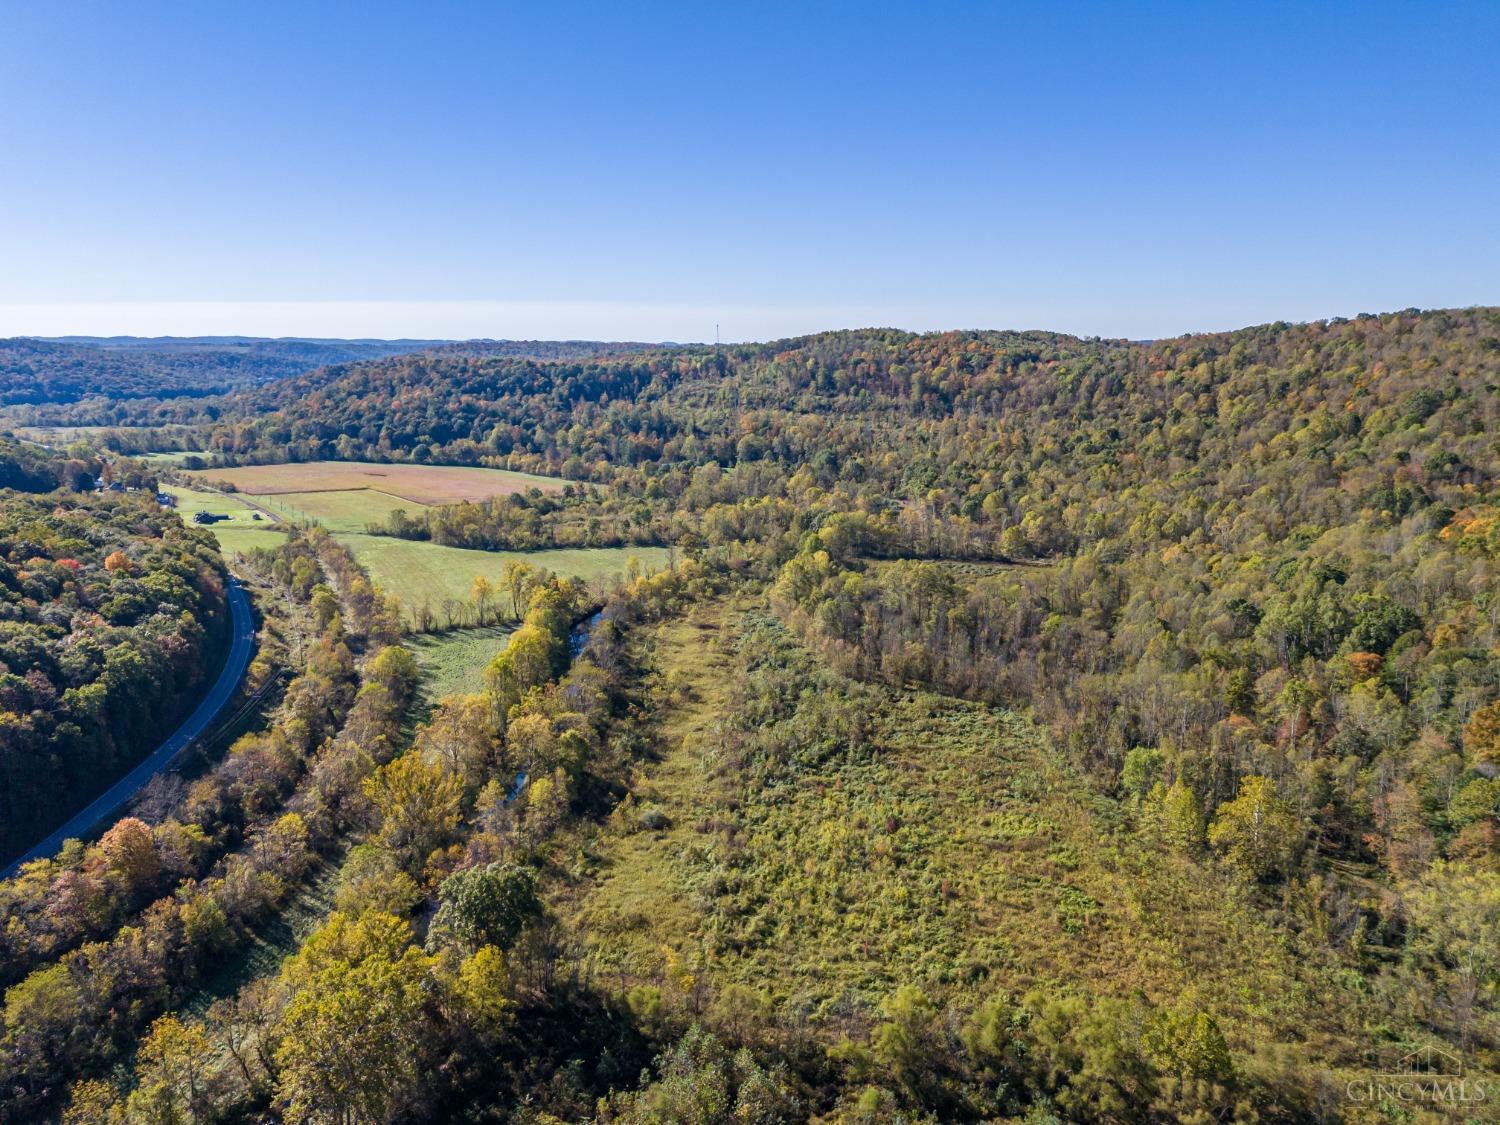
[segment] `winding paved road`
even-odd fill
[[[214,720],[233,694],[248,666],[253,651],[254,627],[248,600],[238,580],[230,575],[227,597],[232,617],[232,642],[228,656],[216,681],[198,706],[177,730],[151,754],[91,803],[1,872],[0,877],[9,877],[25,862],[56,853],[66,839],[85,836],[101,822],[117,811],[157,774],[168,767]]]

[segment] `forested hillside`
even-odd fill
[[[509,596],[526,616],[504,650],[460,692],[411,711],[416,672],[393,605],[327,534],[296,530],[251,562],[310,618],[319,638],[278,722],[229,757],[163,824],[129,829],[163,861],[100,912],[43,909],[53,889],[100,881],[108,858],[80,850],[36,866],[4,889],[10,939],[0,1078],[18,1092],[10,1119],[67,1104],[70,1121],[1225,1121],[1420,1120],[1378,1078],[1413,1053],[1462,1070],[1457,1117],[1484,1120],[1500,1064],[1500,309],[1400,313],[1142,343],[1027,333],[840,332],[767,344],[538,359],[457,351],[354,364],[219,400],[151,408],[150,417],[193,424],[191,443],[220,465],[325,459],[475,464],[568,476],[573,486],[393,515],[384,533],[490,550],[647,542],[675,548],[669,570],[592,588],[527,570]],[[277,925],[323,864],[330,890],[283,960],[227,981],[210,981],[212,959]]]
[[[69,337],[62,339],[19,338],[0,340],[0,407],[12,407],[10,418],[24,425],[136,424],[144,420],[161,421],[175,417],[218,418],[221,407],[219,397],[227,392],[276,385],[261,401],[274,404],[295,401],[310,387],[338,376],[345,364],[408,353],[429,352],[450,356],[517,356],[545,360],[640,351],[653,345],[580,341],[301,340],[238,337],[138,338]]]
[[[441,341],[308,340],[219,337],[188,338],[74,337],[58,340],[19,338],[0,340],[0,406],[23,404],[68,404],[86,398],[103,400],[160,399],[206,396],[281,379],[329,364],[385,356],[434,346]]]
[[[835,333],[764,345],[646,353],[637,358],[547,363],[501,358],[406,356],[232,400],[212,444],[229,455],[335,456],[337,449],[375,459],[404,458],[465,462],[500,457],[613,481],[625,468],[640,467],[655,475],[713,461],[722,468],[761,463],[808,471],[821,486],[880,485],[891,497],[935,503],[934,514],[1009,526],[1017,509],[1045,515],[1038,491],[1068,470],[1068,494],[1051,499],[1054,508],[1188,471],[1191,492],[1238,490],[1272,463],[1289,464],[1276,477],[1321,459],[1324,473],[1301,472],[1304,493],[1341,483],[1363,498],[1370,475],[1418,476],[1433,489],[1479,483],[1485,468],[1464,458],[1482,450],[1491,387],[1500,361],[1500,313],[1466,310],[1259,328],[1141,345],[1034,333],[909,334],[878,331]],[[1031,536],[1043,550],[1081,540],[1083,512]],[[1460,439],[1460,448],[1441,450],[1431,444],[1443,433]],[[280,399],[280,412],[249,420]],[[1336,460],[1342,452],[1358,452],[1358,463]]]
[[[359,368],[273,415],[219,428],[211,439],[229,460],[326,455],[502,464],[596,481],[610,489],[571,499],[552,524],[683,544],[776,579],[773,596],[784,618],[838,669],[896,685],[921,683],[970,698],[1031,708],[1102,791],[1116,795],[1142,824],[1166,816],[1182,853],[1238,871],[1348,955],[1352,969],[1371,980],[1430,942],[1429,987],[1405,992],[1413,1020],[1462,1044],[1494,1033],[1484,990],[1500,980],[1440,952],[1480,921],[1495,936],[1500,667],[1495,556],[1500,311],[1484,309],[1387,315],[1136,344],[1037,334],[838,333],[765,345],[561,364],[415,357]],[[504,547],[524,496],[392,530],[460,542]],[[1418,915],[1426,896],[1463,902],[1474,918]]]
[[[0,489],[13,489],[23,492],[46,492],[61,488],[77,491],[92,486],[102,468],[99,457],[86,453],[80,456],[66,456],[44,448],[0,436]]]
[[[0,490],[0,779],[0,853],[8,857],[30,844],[164,737],[217,669],[227,623],[222,562],[206,533],[185,529],[176,516],[145,495],[29,496]]]

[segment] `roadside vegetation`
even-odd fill
[[[199,691],[211,682],[229,642],[224,567],[206,534],[187,529],[143,494],[30,495],[0,491],[0,778],[0,855],[11,860],[135,764],[191,710]]]

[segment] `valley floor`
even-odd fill
[[[366,533],[369,523],[382,523],[393,507],[412,505],[366,489],[257,495],[165,486],[185,520],[204,512],[220,518],[208,525],[226,556],[279,546],[289,525],[299,521],[321,523],[348,549],[382,591],[398,596],[409,619],[425,605],[439,622],[445,620],[451,604],[466,621],[474,578],[483,576],[495,584],[503,583],[507,565],[517,563],[590,582],[608,583],[635,571],[657,571],[669,565],[670,553],[666,548],[646,546],[495,551],[469,549]]]

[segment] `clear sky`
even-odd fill
[[[847,326],[1043,328],[1134,338],[1413,307],[1500,302],[1500,3],[897,3],[452,3],[6,0],[0,7],[0,335],[81,333],[664,338],[753,339]]]

